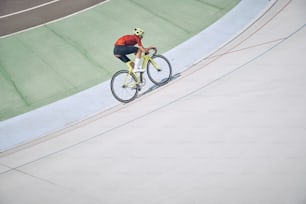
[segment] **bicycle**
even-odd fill
[[[155,85],[160,86],[164,85],[170,81],[172,74],[172,68],[170,63],[168,59],[162,55],[157,54],[157,49],[151,49],[155,52],[150,56],[150,52],[146,53],[142,56],[143,60],[142,65],[142,69],[144,69],[144,72],[135,73],[131,64],[132,62],[127,63],[128,70],[120,70],[115,73],[112,77],[110,85],[111,87],[111,91],[113,95],[117,100],[121,102],[126,103],[133,101],[138,95],[142,88],[146,83],[145,77],[143,75],[146,70],[147,76]]]

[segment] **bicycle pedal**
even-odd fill
[[[135,88],[136,89],[138,90],[136,91],[141,91],[141,87],[138,83]]]

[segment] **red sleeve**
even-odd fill
[[[135,35],[135,38],[138,46],[142,47],[143,46],[141,40],[138,36]]]

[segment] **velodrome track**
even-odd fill
[[[306,2],[302,0],[280,0],[274,2],[269,10],[237,37],[181,73],[180,77],[167,85],[147,94],[130,104],[118,106],[26,146],[1,154],[0,203],[156,203],[295,203],[299,204],[306,203],[306,106],[306,70],[305,49],[306,31],[305,27],[306,11]]]
[[[120,61],[115,59],[112,53],[113,41],[123,33],[130,32],[137,25],[141,25],[147,32],[144,44],[153,44],[157,46],[160,54],[172,48],[171,61],[176,72],[183,67],[188,67],[197,60],[205,55],[235,34],[246,24],[254,19],[254,17],[268,1],[260,0],[256,3],[249,0],[245,0],[231,12],[232,19],[244,17],[219,35],[223,38],[213,36],[212,32],[207,31],[214,27],[221,27],[215,25],[204,31],[211,34],[202,41],[202,45],[198,44],[199,40],[194,40],[196,44],[193,49],[194,53],[183,58],[177,53],[182,53],[187,48],[179,49],[173,47],[195,35],[214,22],[233,8],[240,0],[199,1],[191,0],[187,3],[182,1],[174,7],[175,0],[158,0],[154,1],[128,0],[114,0],[110,1],[104,1],[94,6],[60,19],[20,32],[0,37],[0,64],[1,68],[0,85],[1,96],[0,105],[0,152],[28,142],[60,129],[112,107],[118,103],[111,95],[108,81],[114,72],[125,67]],[[79,5],[93,2],[97,0],[82,1],[66,0],[27,0],[25,1],[0,1],[0,30],[6,31],[8,27],[18,29],[18,21],[25,22],[24,26],[30,26],[36,21],[51,20],[58,15],[60,17],[72,9],[82,9]],[[7,11],[20,11],[7,15]],[[126,10],[137,11],[130,15]],[[66,8],[69,3],[74,5]],[[229,25],[230,19],[225,24]],[[193,19],[202,19],[198,21]]]

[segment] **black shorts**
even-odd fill
[[[114,55],[120,59],[122,61],[126,63],[130,61],[130,60],[126,55],[134,53],[134,54],[137,53],[137,52],[139,48],[134,46],[115,46],[113,51]]]

